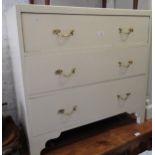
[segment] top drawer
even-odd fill
[[[101,47],[105,45],[118,44],[131,44],[135,43],[146,44],[148,40],[148,31],[149,19],[148,17],[128,16],[105,16],[71,15],[49,14],[38,14],[22,13],[22,22],[24,42],[25,52],[46,51],[51,51],[51,49],[55,49],[74,48]]]

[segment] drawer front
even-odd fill
[[[92,49],[84,51],[80,51],[76,50],[60,53],[50,54],[44,54],[29,56],[25,58],[25,68],[26,84],[28,95],[32,96],[38,93],[45,93],[51,91],[80,86],[96,83],[104,81],[117,79],[146,73],[147,56],[148,52],[147,47],[133,47],[135,48],[131,48],[97,49]]]
[[[22,25],[23,29],[24,43],[25,51],[28,52],[42,51],[42,52],[51,50],[56,49],[72,48],[95,47],[103,47],[104,45],[119,44],[133,44],[137,43],[146,44],[148,40],[148,33],[149,17],[118,16],[97,16],[75,15],[71,15],[37,14],[30,14],[22,13]]]
[[[146,76],[140,76],[140,77],[121,80],[99,84],[89,86],[80,88],[76,88],[58,92],[52,93],[51,96],[47,96],[36,98],[29,100],[29,114],[33,131],[33,135],[36,135],[55,130],[59,131],[63,131],[89,123],[109,117],[120,113],[127,112],[131,113],[143,108],[145,109],[146,80]]]

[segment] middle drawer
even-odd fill
[[[112,80],[130,76],[138,75],[146,73],[147,53],[147,47],[142,47],[124,48],[102,49],[90,49],[87,51],[69,51],[61,53],[49,54],[38,54],[25,57],[26,86],[28,91],[28,95],[34,95],[38,93],[45,93],[49,91],[57,90],[72,87],[79,86],[101,82],[108,80]]]

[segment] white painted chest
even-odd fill
[[[113,116],[125,112],[132,113],[136,113],[139,122],[143,122],[145,113],[145,105],[147,81],[148,69],[149,47],[150,43],[149,39],[150,25],[150,11],[117,10],[107,9],[84,8],[62,7],[19,5],[8,12],[7,21],[10,45],[14,70],[14,76],[19,113],[19,117],[24,124],[28,135],[31,155],[38,155],[43,148],[47,140],[58,137],[64,131]]]

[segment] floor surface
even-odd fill
[[[58,139],[50,141],[47,143],[46,148],[43,152],[43,155],[102,155],[118,155],[120,150],[125,152],[125,151],[130,155],[136,155],[148,149],[151,149],[151,143],[152,129],[151,120],[147,120],[142,124],[137,124],[134,118],[128,115],[125,114],[121,115],[104,120],[90,125],[63,133]]]

